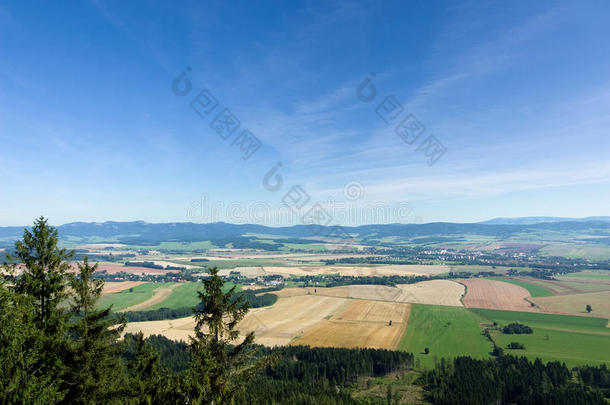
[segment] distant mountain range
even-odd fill
[[[314,239],[330,235],[348,234],[361,241],[377,241],[387,238],[395,237],[402,240],[421,237],[481,235],[504,239],[513,236],[531,235],[539,239],[547,232],[561,233],[573,237],[587,235],[598,238],[610,236],[610,217],[592,217],[579,219],[547,217],[528,217],[526,218],[498,218],[478,223],[451,223],[443,222],[420,224],[391,224],[365,225],[353,227],[319,227],[313,229],[305,225],[300,225],[285,227],[269,227],[261,225],[248,224],[240,225],[220,222],[199,224],[195,223],[148,223],[143,221],[91,223],[81,222],[68,223],[57,227],[61,240],[77,243],[123,243],[139,245],[157,244],[163,241],[185,242],[247,237],[251,235],[266,235],[282,238],[303,238]],[[23,235],[23,227],[0,227],[0,244],[5,246]]]
[[[610,216],[595,216],[583,218],[565,218],[561,217],[535,216],[529,216],[531,217],[507,218],[495,218],[490,220],[478,222],[482,224],[499,225],[527,225],[541,223],[573,222],[594,222],[592,221],[610,222]]]

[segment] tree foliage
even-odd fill
[[[71,298],[73,302],[70,312],[72,320],[68,325],[68,355],[65,360],[67,370],[64,379],[64,385],[67,389],[66,403],[77,404],[105,403],[120,402],[120,398],[125,396],[127,382],[120,357],[123,350],[122,345],[118,340],[125,326],[124,322],[117,324],[111,319],[111,308],[95,309],[103,288],[103,281],[91,278],[93,272],[97,270],[97,265],[90,266],[86,257],[83,264],[78,264],[79,272],[77,276],[69,275],[69,283],[73,293]]]
[[[12,261],[17,260],[24,265],[23,271],[20,277],[15,280],[15,290],[19,293],[31,297],[34,308],[35,321],[39,329],[47,333],[55,333],[63,321],[60,317],[64,314],[56,308],[66,297],[65,289],[66,285],[65,271],[70,267],[67,261],[74,254],[58,247],[58,235],[56,230],[50,225],[44,217],[40,217],[35,221],[31,231],[24,229],[23,240],[15,242],[15,255],[8,258]]]
[[[529,326],[516,322],[503,326],[502,333],[507,334],[532,334],[533,330]]]
[[[551,405],[606,404],[600,391],[572,383],[572,374],[566,366],[557,362],[549,362],[545,365],[537,358],[533,363],[524,357],[501,356],[492,360],[476,360],[469,357],[458,357],[451,363],[443,362],[433,370],[423,373],[422,382],[429,393],[429,398],[433,403],[443,405],[458,404],[485,405],[493,403],[517,403],[523,405]]]
[[[34,306],[30,298],[18,295],[8,289],[5,284],[0,284],[0,403],[17,403],[40,404],[56,403],[62,399],[64,395],[60,388],[60,381],[54,377],[60,371],[60,367],[49,367],[46,339],[36,323]]]
[[[210,277],[202,281],[204,290],[198,292],[201,304],[193,309],[196,321],[195,337],[190,340],[191,363],[185,385],[188,399],[194,403],[211,404],[220,404],[230,402],[245,386],[250,379],[268,363],[267,359],[253,361],[251,346],[254,340],[253,332],[248,333],[241,342],[234,344],[239,338],[239,332],[236,328],[238,324],[246,315],[249,307],[241,295],[235,300],[235,285],[229,291],[223,292],[224,281],[218,274],[218,269],[214,267],[209,270]]]

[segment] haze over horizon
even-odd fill
[[[448,223],[468,225],[473,224],[504,225],[528,225],[548,223],[569,222],[610,222],[610,216],[596,216],[579,218],[553,217],[541,216],[539,217],[519,217],[513,218],[497,217],[475,222],[462,222],[440,221],[421,222],[415,221],[411,222],[379,223],[371,223],[356,225],[348,225],[339,223],[335,223],[329,226],[339,225],[340,226],[353,227],[371,225],[422,225],[436,223]],[[304,225],[300,223],[276,225],[273,224],[217,221],[205,222],[182,221],[160,222],[151,222],[142,220],[124,221],[115,221],[110,219],[103,221],[76,221],[64,223],[49,223],[54,226],[63,226],[77,224],[92,224],[96,225],[111,224],[125,224],[140,223],[152,225],[175,224],[184,224],[209,225],[216,224],[239,225],[263,225],[271,228],[276,227],[289,227],[297,225]],[[30,224],[22,224],[15,227],[30,227]],[[16,226],[8,226],[0,225],[0,228],[13,228]]]
[[[248,3],[232,8],[217,3],[143,7],[143,3],[78,2],[67,9],[10,1],[0,5],[0,141],[0,226],[25,226],[42,214],[55,224],[83,221],[210,222],[219,221],[280,226],[300,223],[300,214],[283,207],[282,199],[297,184],[310,196],[303,210],[318,203],[332,214],[332,224],[353,225],[368,223],[477,222],[499,217],[555,216],[577,218],[608,215],[610,203],[610,111],[610,43],[599,38],[610,38],[609,3],[598,0],[582,5],[570,2],[427,4],[388,2],[381,4],[319,2],[309,6],[283,5],[267,8]],[[416,143],[408,144],[395,133],[396,121],[386,125],[375,110],[391,94],[403,106],[399,121],[410,113],[426,128],[422,139],[433,134],[447,150],[431,165]],[[209,126],[222,108],[229,108],[241,125],[225,140]],[[191,101],[205,88],[219,103],[213,113],[202,118],[191,108]],[[261,141],[261,147],[245,161],[237,137],[247,128]],[[171,82],[182,72],[187,72],[193,90],[186,96],[175,95]],[[358,88],[367,76],[378,92],[371,102],[358,97]],[[281,187],[274,191],[275,174],[265,175],[280,162]]]

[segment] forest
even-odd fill
[[[610,399],[610,370],[605,366],[581,366],[571,370],[558,362],[543,364],[540,360],[530,361],[525,358],[505,355],[491,360],[476,360],[469,357],[459,357],[453,360],[441,359],[434,369],[422,372],[416,383],[425,387],[425,399],[435,404],[533,404],[606,404],[604,398]],[[413,355],[409,353],[374,349],[313,348],[301,346],[293,346],[271,349],[257,345],[257,352],[261,355],[271,355],[277,358],[276,367],[268,367],[252,381],[236,401],[240,404],[295,403],[360,404],[349,395],[362,377],[377,377],[399,372],[413,372]],[[189,366],[187,348],[184,343],[174,342],[161,336],[150,336],[153,346],[161,353],[161,364],[179,374]],[[363,402],[385,404],[389,402],[385,398],[377,402]]]
[[[593,404],[605,405],[604,392],[607,397],[610,380],[610,374],[605,366],[597,367],[585,367],[569,370],[565,365],[558,362],[549,362],[545,364],[537,358],[533,363],[524,357],[516,357],[504,355],[491,360],[478,360],[467,357],[459,357],[451,361],[442,360],[435,369],[423,373],[421,381],[428,392],[428,397],[433,403],[445,405],[458,404],[484,405],[494,403],[506,404],[515,403],[522,405]]]

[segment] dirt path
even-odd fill
[[[170,296],[174,288],[175,288],[180,284],[176,284],[166,287],[162,287],[158,288],[153,291],[153,296],[149,299],[145,301],[127,308],[116,312],[120,312],[135,311],[144,310],[164,301]]]

